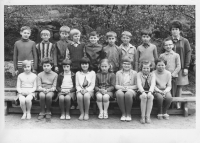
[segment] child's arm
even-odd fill
[[[110,84],[110,85],[107,89],[106,88],[107,92],[112,92],[114,89],[116,81],[116,78],[114,73],[112,73],[110,81],[111,81]]]
[[[32,48],[33,52],[32,50],[33,54],[33,56],[34,60],[33,58],[34,62],[34,67],[33,72],[36,73],[38,64],[38,59],[36,47],[35,41]]]
[[[61,75],[58,75],[57,81],[56,90],[59,92],[61,92],[61,83],[62,85],[61,80]]]
[[[46,89],[42,87],[42,80],[40,76],[40,73],[37,77],[37,82],[38,90],[41,91],[46,91]]]
[[[168,77],[169,79],[166,86],[167,86],[165,90],[164,89],[164,93],[170,92],[171,88],[171,82],[172,76],[171,78],[171,73],[169,71]]]
[[[96,76],[95,86],[94,90],[95,88],[95,92],[99,91],[100,90],[99,86],[99,82],[98,73]]]
[[[76,75],[76,88],[77,92],[80,92],[82,89],[81,85],[80,87],[79,78],[79,72],[77,72]]]
[[[138,89],[141,93],[145,91],[144,90],[142,85],[141,76],[140,78],[140,73],[137,73],[137,85]]]
[[[174,76],[177,75],[181,68],[180,58],[179,54],[176,54],[176,59],[175,60],[176,64],[176,68],[175,69],[172,73],[172,77],[176,77]]]
[[[29,90],[29,93],[32,93],[36,91],[37,87],[37,77],[34,73],[35,78],[33,86],[33,88]]]
[[[94,89],[95,85],[95,83],[96,75],[94,71],[91,71],[92,77],[91,76],[92,80],[91,78],[91,83],[89,87],[86,88],[87,91],[92,91]]]
[[[20,95],[22,92],[21,87],[21,83],[20,76],[18,74],[17,81],[17,91]]]
[[[18,72],[17,64],[18,60],[17,56],[18,58],[18,52],[17,47],[15,42],[14,46],[14,50],[13,59],[15,72],[16,76]]]
[[[136,73],[134,74],[133,75],[133,79],[134,81],[132,86],[127,86],[128,89],[133,89],[133,90],[137,89],[137,73]]]
[[[136,51],[136,58],[135,65],[135,69],[138,73],[139,69],[139,67],[138,69],[140,55],[139,46]]]
[[[156,44],[155,47],[153,51],[154,59],[156,60],[158,57]]]
[[[57,58],[57,52],[58,54],[57,49],[58,51],[57,46],[57,44],[55,43],[54,45],[53,58],[55,70],[57,73],[58,71]]]
[[[116,74],[116,83],[115,87],[117,90],[122,89],[126,89],[122,86],[118,84],[120,84],[120,73],[118,71]]]
[[[184,65],[185,66],[181,68],[184,69],[184,75],[187,75],[188,74],[188,70],[191,58],[191,48],[188,40],[186,38],[184,41],[184,50],[185,52],[183,56],[185,56],[182,58],[185,58],[184,63],[185,61]]]
[[[151,85],[149,91],[149,92],[153,93],[155,88],[156,82],[155,73],[152,73]]]
[[[50,91],[55,91],[56,89],[56,87],[58,75],[56,74],[54,79],[53,80],[53,84],[51,88],[50,87]]]
[[[75,74],[72,78],[73,86],[70,90],[70,92],[75,92],[76,91],[75,84]]]

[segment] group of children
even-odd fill
[[[35,43],[29,39],[31,32],[30,28],[25,26],[21,28],[22,39],[16,42],[14,48],[14,61],[15,73],[18,74],[17,85],[18,96],[20,101],[20,105],[23,111],[22,119],[31,119],[30,113],[32,101],[35,97],[35,90],[39,90],[39,97],[41,110],[38,117],[39,121],[44,118],[51,120],[51,110],[52,99],[57,98],[59,102],[61,113],[60,119],[71,119],[70,114],[71,100],[77,101],[80,112],[79,120],[89,120],[89,114],[90,98],[96,100],[99,111],[98,119],[108,119],[109,100],[116,98],[122,114],[120,121],[131,121],[131,110],[134,99],[140,98],[141,114],[141,123],[151,123],[150,116],[153,104],[153,99],[156,99],[158,106],[158,119],[169,119],[167,111],[172,101],[172,96],[181,96],[182,85],[188,84],[188,76],[187,78],[191,49],[188,40],[179,35],[183,27],[179,21],[175,21],[171,23],[170,30],[173,35],[163,41],[163,45],[165,52],[161,54],[158,59],[157,48],[154,44],[150,43],[152,33],[148,30],[142,30],[141,33],[142,44],[136,49],[130,42],[132,35],[129,31],[124,31],[121,36],[122,44],[118,47],[115,43],[117,36],[115,32],[111,31],[106,34],[108,45],[104,47],[98,43],[99,38],[98,33],[94,31],[89,34],[89,43],[85,44],[80,41],[81,32],[77,29],[71,29],[65,25],[60,28],[60,40],[54,44],[49,42],[50,34],[49,30],[43,30],[41,33],[42,42],[35,45]],[[180,108],[179,102],[176,108]],[[67,38],[70,36],[72,41]]]

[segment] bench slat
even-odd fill
[[[173,97],[173,101],[171,102],[178,102],[176,101],[183,102],[195,102],[196,101],[196,97]]]

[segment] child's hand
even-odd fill
[[[170,75],[173,77],[175,77],[175,74],[173,73]]]
[[[188,69],[184,69],[183,72],[184,77],[185,76],[188,75]]]
[[[33,69],[33,71],[32,72],[36,74],[37,74],[37,71]]]
[[[55,67],[55,72],[57,72],[58,74],[59,71],[58,67]]]
[[[103,89],[102,90],[102,94],[106,94],[107,92],[107,90]]]

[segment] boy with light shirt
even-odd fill
[[[63,72],[62,62],[66,57],[67,55],[66,54],[68,50],[68,44],[73,43],[72,41],[68,40],[70,29],[68,26],[62,26],[60,29],[59,34],[60,32],[60,39],[55,45],[54,56],[53,60],[54,59],[55,72],[59,73]]]
[[[122,35],[121,39],[123,43],[118,47],[121,48],[122,52],[122,54],[121,58],[123,59],[125,57],[129,57],[131,61],[132,70],[133,69],[135,69],[136,55],[136,48],[131,44],[130,43],[132,35],[130,32],[126,31],[125,31],[121,33],[123,34]],[[122,65],[121,66],[122,68]]]
[[[37,64],[38,60],[37,57],[37,53],[35,45],[35,42],[29,39],[30,35],[31,35],[31,31],[30,27],[26,26],[24,26],[20,29],[20,33],[22,37],[21,39],[15,42],[14,46],[14,50],[13,59],[14,63],[15,75],[17,75],[23,72],[22,63],[24,60],[28,60],[32,62],[33,68],[32,70],[35,74],[37,70]]]
[[[54,46],[50,41],[49,43],[49,39],[51,35],[50,36],[50,31],[45,29],[46,30],[42,30],[40,36],[41,34],[42,42],[38,43],[36,46],[37,51],[38,55],[38,73],[42,72],[43,70],[43,68],[41,64],[41,59],[45,58],[46,57],[54,59],[53,58]]]
[[[138,68],[141,63],[141,62],[146,60],[151,62],[153,67],[151,68],[155,68],[155,64],[154,60],[158,58],[157,49],[156,45],[155,45],[151,43],[150,42],[151,37],[152,33],[150,30],[142,30],[141,32],[141,36],[143,44],[141,45],[137,48],[137,51],[136,56],[137,54],[136,61],[136,66],[135,70],[138,71],[139,71],[139,68]]]
[[[91,62],[91,66],[92,70],[94,70],[96,72],[98,71],[98,67],[101,60],[102,59],[106,56],[105,55],[103,51],[102,45],[98,44],[98,43],[99,38],[97,32],[95,31],[91,32],[89,35],[89,39],[90,43],[88,43],[85,47],[85,52],[87,57],[89,58]]]
[[[50,69],[53,67],[53,63],[52,59],[48,58],[43,58],[42,61],[43,69],[44,71],[38,74],[38,90],[40,91],[39,94],[40,103],[41,111],[39,114],[38,119],[40,120],[46,117],[47,121],[50,121],[51,117],[51,110],[50,112],[52,102],[52,98],[56,97],[55,96],[56,85],[57,81],[57,77],[58,77],[57,73],[54,72]],[[46,113],[45,110],[45,105],[46,107]]]
[[[172,49],[174,48],[173,40],[168,38],[164,40],[164,45],[165,53],[161,54],[160,57],[160,58],[165,60],[166,62],[167,60],[166,70],[170,71],[172,76],[172,87],[171,92],[173,97],[177,96],[176,95],[177,83],[178,72],[180,71],[181,67],[180,58],[179,54],[175,53]]]
[[[106,57],[111,63],[113,72],[115,73],[119,70],[120,66],[121,54],[122,53],[120,48],[116,45],[115,44],[117,36],[117,34],[115,32],[111,31],[107,33],[106,34],[107,39],[108,43],[108,45],[107,46],[103,48],[103,50],[105,53]]]

